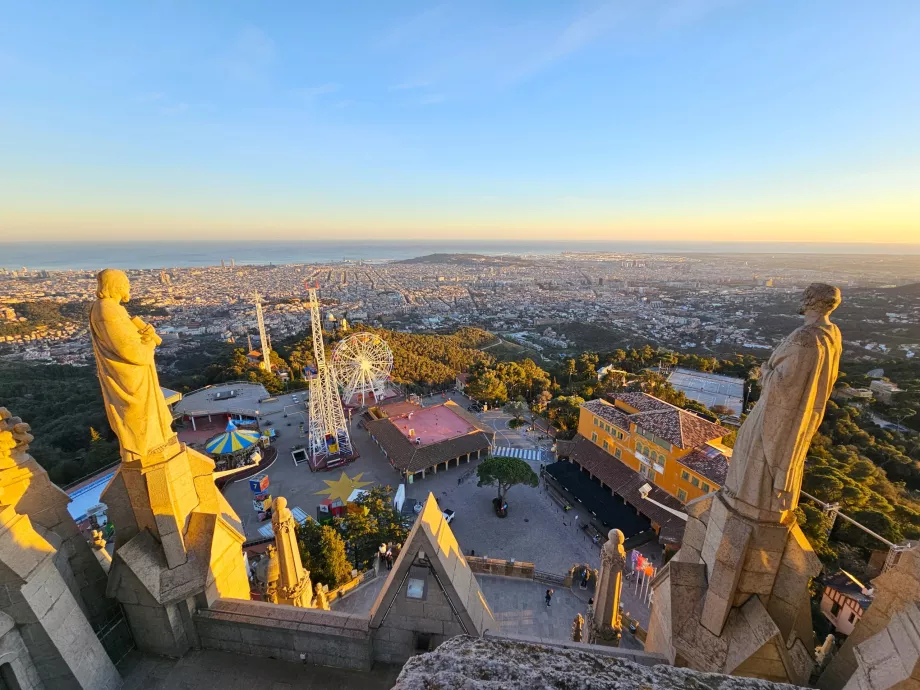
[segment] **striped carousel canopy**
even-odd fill
[[[206,444],[206,448],[209,453],[216,455],[230,454],[238,451],[247,449],[257,443],[260,438],[260,432],[251,430],[240,430],[231,422],[229,422],[225,431],[212,439]]]

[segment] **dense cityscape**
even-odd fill
[[[305,284],[319,284],[327,318],[415,332],[451,331],[463,325],[485,328],[540,362],[558,360],[575,352],[645,344],[701,354],[767,353],[795,320],[790,309],[795,293],[810,282],[837,280],[847,297],[838,317],[845,332],[847,358],[913,358],[920,349],[920,311],[915,284],[920,258],[890,256],[626,255],[568,254],[544,257],[528,256],[433,255],[403,261],[271,266],[240,265],[229,257],[220,266],[133,271],[133,305],[148,315],[164,337],[164,353],[178,352],[210,339],[241,342],[256,331],[254,295],[260,293],[270,336],[278,340],[305,330]],[[0,271],[0,357],[87,365],[91,353],[85,324],[75,315],[93,298],[93,271],[31,271],[23,267]],[[33,303],[49,303],[50,309],[29,319]]]

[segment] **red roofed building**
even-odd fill
[[[366,422],[366,426],[370,434],[394,468],[404,475],[413,475],[416,480],[424,478],[427,474],[489,455],[495,432],[450,400],[443,404],[424,408],[416,407],[379,406],[378,411],[388,416]]]

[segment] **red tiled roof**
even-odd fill
[[[696,449],[687,455],[679,459],[678,462],[721,487],[724,483],[728,471],[729,461],[723,454],[715,450]]]
[[[633,393],[620,393],[613,396],[615,400],[619,400],[636,409],[640,412],[657,411],[674,407],[669,404],[645,393],[639,392]]]
[[[494,437],[494,432],[487,432],[479,428],[472,432],[442,441],[420,446],[410,440],[387,418],[365,422],[370,434],[382,447],[397,469],[410,472],[426,470],[438,464],[470,453],[489,449]]]
[[[597,399],[582,404],[586,409],[628,431],[630,422],[681,449],[696,448],[712,440],[726,436],[728,430],[692,413],[667,403],[644,393],[626,393],[615,396],[614,400],[619,400],[641,411],[630,414],[603,400]]]
[[[584,436],[576,435],[568,450],[570,460],[580,465],[644,515],[660,526],[659,540],[665,543],[680,544],[687,522],[658,506],[642,498],[638,489],[645,484],[651,484],[650,498],[675,510],[684,512],[684,507],[679,501],[606,452],[599,448]]]
[[[584,403],[581,407],[584,407],[597,416],[617,426],[627,432],[630,430],[629,421],[629,414],[600,399],[596,399]]]

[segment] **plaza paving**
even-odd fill
[[[450,525],[464,553],[503,559],[533,562],[538,570],[563,576],[576,562],[600,568],[600,550],[579,527],[590,515],[578,506],[566,513],[540,488],[516,486],[508,493],[509,513],[507,518],[497,518],[492,509],[493,487],[476,487],[475,469],[479,462],[475,460],[428,476],[423,480],[407,486],[407,499],[424,500],[431,491],[443,507],[453,509],[457,515]],[[290,454],[291,447],[307,442],[299,433],[299,417],[283,418],[283,405],[291,414],[290,400],[279,400],[278,411],[262,420],[272,421],[277,431],[278,460],[266,471],[271,481],[269,492],[274,496],[285,495],[291,507],[298,506],[311,515],[316,515],[316,508],[326,495],[316,493],[327,489],[327,484],[341,479],[342,469],[350,479],[360,474],[360,482],[370,482],[365,488],[378,484],[397,487],[401,476],[390,466],[368,434],[353,423],[350,429],[353,443],[361,455],[357,461],[343,468],[327,472],[311,472],[306,463],[295,466]],[[540,442],[529,432],[508,429],[509,416],[492,410],[481,417],[497,430],[496,445],[518,448],[548,447],[549,441]],[[247,480],[228,485],[224,493],[242,519],[247,538],[257,538],[260,524],[253,509]],[[648,608],[624,586],[623,604],[644,626],[648,623]],[[447,396],[465,408],[470,400],[457,393]],[[660,564],[660,549],[652,543],[641,550],[656,555]],[[423,400],[424,405],[439,404],[447,398],[440,395]],[[529,460],[531,467],[538,473],[540,461]],[[365,589],[361,595],[369,598],[368,611],[373,599]]]

